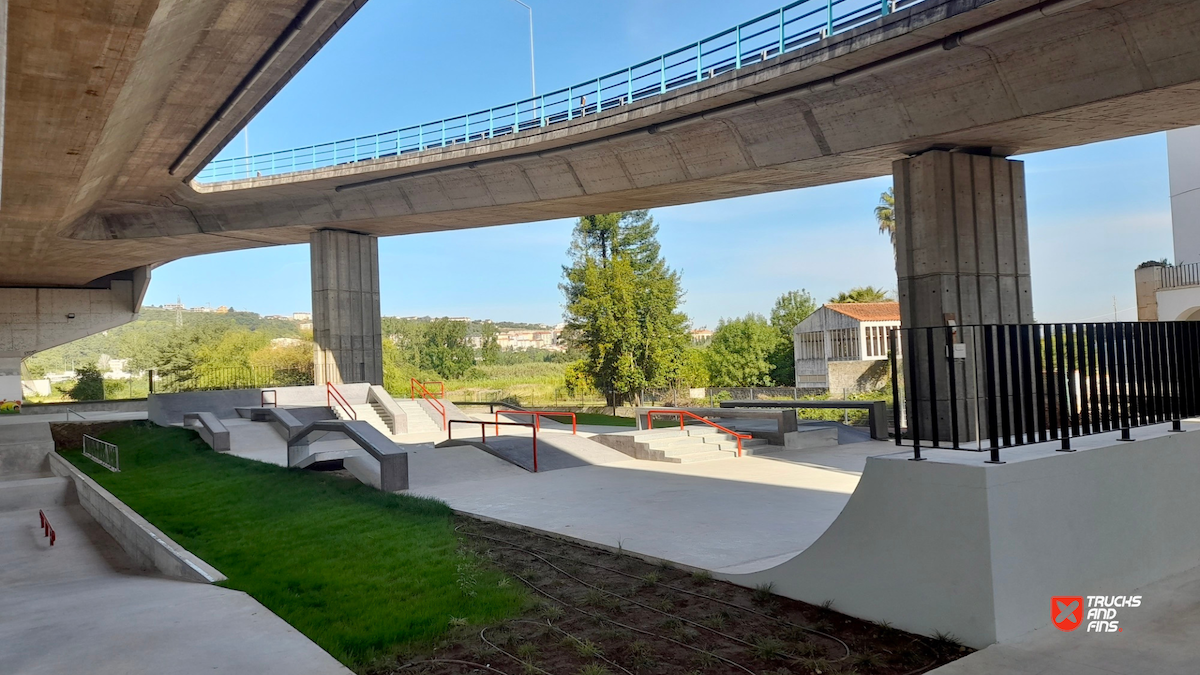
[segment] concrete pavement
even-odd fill
[[[442,499],[455,509],[479,516],[542,530],[685,565],[716,571],[749,571],[768,568],[795,555],[816,540],[836,518],[854,490],[867,456],[891,452],[895,446],[877,442],[865,442],[818,451],[793,451],[684,465],[635,460],[432,486],[413,485],[412,493]]]
[[[311,641],[246,594],[206,584],[173,580],[140,572],[111,537],[77,504],[62,500],[58,483],[66,480],[50,478],[43,494],[25,494],[26,507],[0,512],[0,658],[0,672],[27,675],[86,673],[90,675],[237,673],[293,675],[346,675],[351,672]],[[39,526],[38,508],[43,509],[57,532],[56,544],[50,547]],[[11,487],[30,481],[0,481],[0,497]]]
[[[1200,671],[1200,566],[1146,586],[1131,593],[1143,595],[1141,607],[1119,610],[1117,616],[1121,631],[1116,633],[1087,633],[1085,625],[1068,633],[1049,625],[1011,642],[993,645],[957,661],[932,671],[931,675],[1192,675]],[[1047,597],[1047,613],[1051,605]]]

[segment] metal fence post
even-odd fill
[[[785,48],[785,20],[783,7],[779,11],[780,16],[779,23],[779,42],[778,55],[783,55]]]
[[[736,27],[735,48],[736,51],[735,56],[735,69],[739,69],[742,67],[741,30],[742,26],[740,24]]]
[[[833,33],[834,22],[833,7],[834,0],[827,0],[827,28],[825,37],[830,37]]]

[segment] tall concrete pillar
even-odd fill
[[[974,325],[1033,323],[1023,163],[999,157],[936,150],[893,163],[896,205],[897,269],[902,327],[909,328],[955,328],[950,339],[965,346],[956,351],[947,344],[946,330],[934,331],[932,351],[923,334],[915,345],[903,344],[908,379],[915,379],[908,388],[909,399],[928,400],[932,360],[938,414],[937,427],[940,439],[951,438],[949,365],[954,355],[957,416],[960,439],[974,439],[976,433],[987,434],[977,416],[979,397],[975,360],[984,358]],[[923,439],[931,438],[932,420],[928,416],[916,420]]]
[[[382,340],[378,260],[378,241],[375,236],[346,231],[326,229],[315,231],[310,238],[313,308],[314,354],[314,372],[316,384],[352,382],[383,384]]]

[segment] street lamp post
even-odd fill
[[[531,78],[532,96],[536,98],[536,77],[535,70],[534,47],[533,18],[533,14],[532,7],[521,0],[512,0],[527,9],[529,16],[530,53],[531,63]]]

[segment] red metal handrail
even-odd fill
[[[42,510],[39,510],[39,516],[42,528],[44,533],[44,537],[50,537],[50,546],[53,546],[56,540],[56,534],[48,519]]]
[[[277,390],[273,389],[269,389],[267,390],[262,390],[260,393],[260,407],[266,407],[267,403],[266,396],[267,392],[273,394],[273,398],[270,402],[273,407],[277,407]]]
[[[419,397],[429,402],[441,415],[442,419],[442,430],[448,431],[449,430],[445,405],[427,389],[424,384],[438,384],[442,385],[442,394],[444,398],[444,384],[440,382],[431,382],[425,383],[420,381],[415,378],[410,378],[410,397],[414,399],[418,398],[418,389],[420,390],[421,396]]]
[[[514,410],[507,409],[494,411],[495,423],[498,423],[500,414],[512,415],[529,414],[533,416],[534,422],[540,430],[540,417],[569,416],[572,422],[572,434],[577,434],[577,425],[576,414],[572,412],[547,411]],[[498,434],[498,426],[496,432]]]
[[[537,439],[538,425],[531,423],[505,422],[489,423],[485,421],[468,420],[449,420],[449,425],[447,428],[448,440],[452,440],[452,426],[454,423],[465,424],[479,424],[481,427],[481,436],[482,442],[486,443],[486,426],[493,423],[497,428],[495,433],[498,437],[498,426],[515,426],[530,427],[533,431],[533,472],[538,472]]]
[[[684,415],[693,418],[733,436],[737,439],[737,456],[742,457],[742,440],[749,440],[753,435],[741,434],[688,411],[680,410],[660,409],[658,410],[651,410],[646,413],[647,417],[647,428],[652,430],[652,415],[659,414],[679,415],[680,430],[684,430]]]
[[[420,381],[415,378],[410,378],[410,387],[413,382],[423,388],[432,396],[432,392],[428,392],[428,385],[439,385],[439,392],[437,398],[445,400],[445,384],[441,381]]]
[[[357,415],[347,400],[333,384],[327,382],[327,406],[332,408],[335,401],[346,415],[353,420],[357,420]]]

